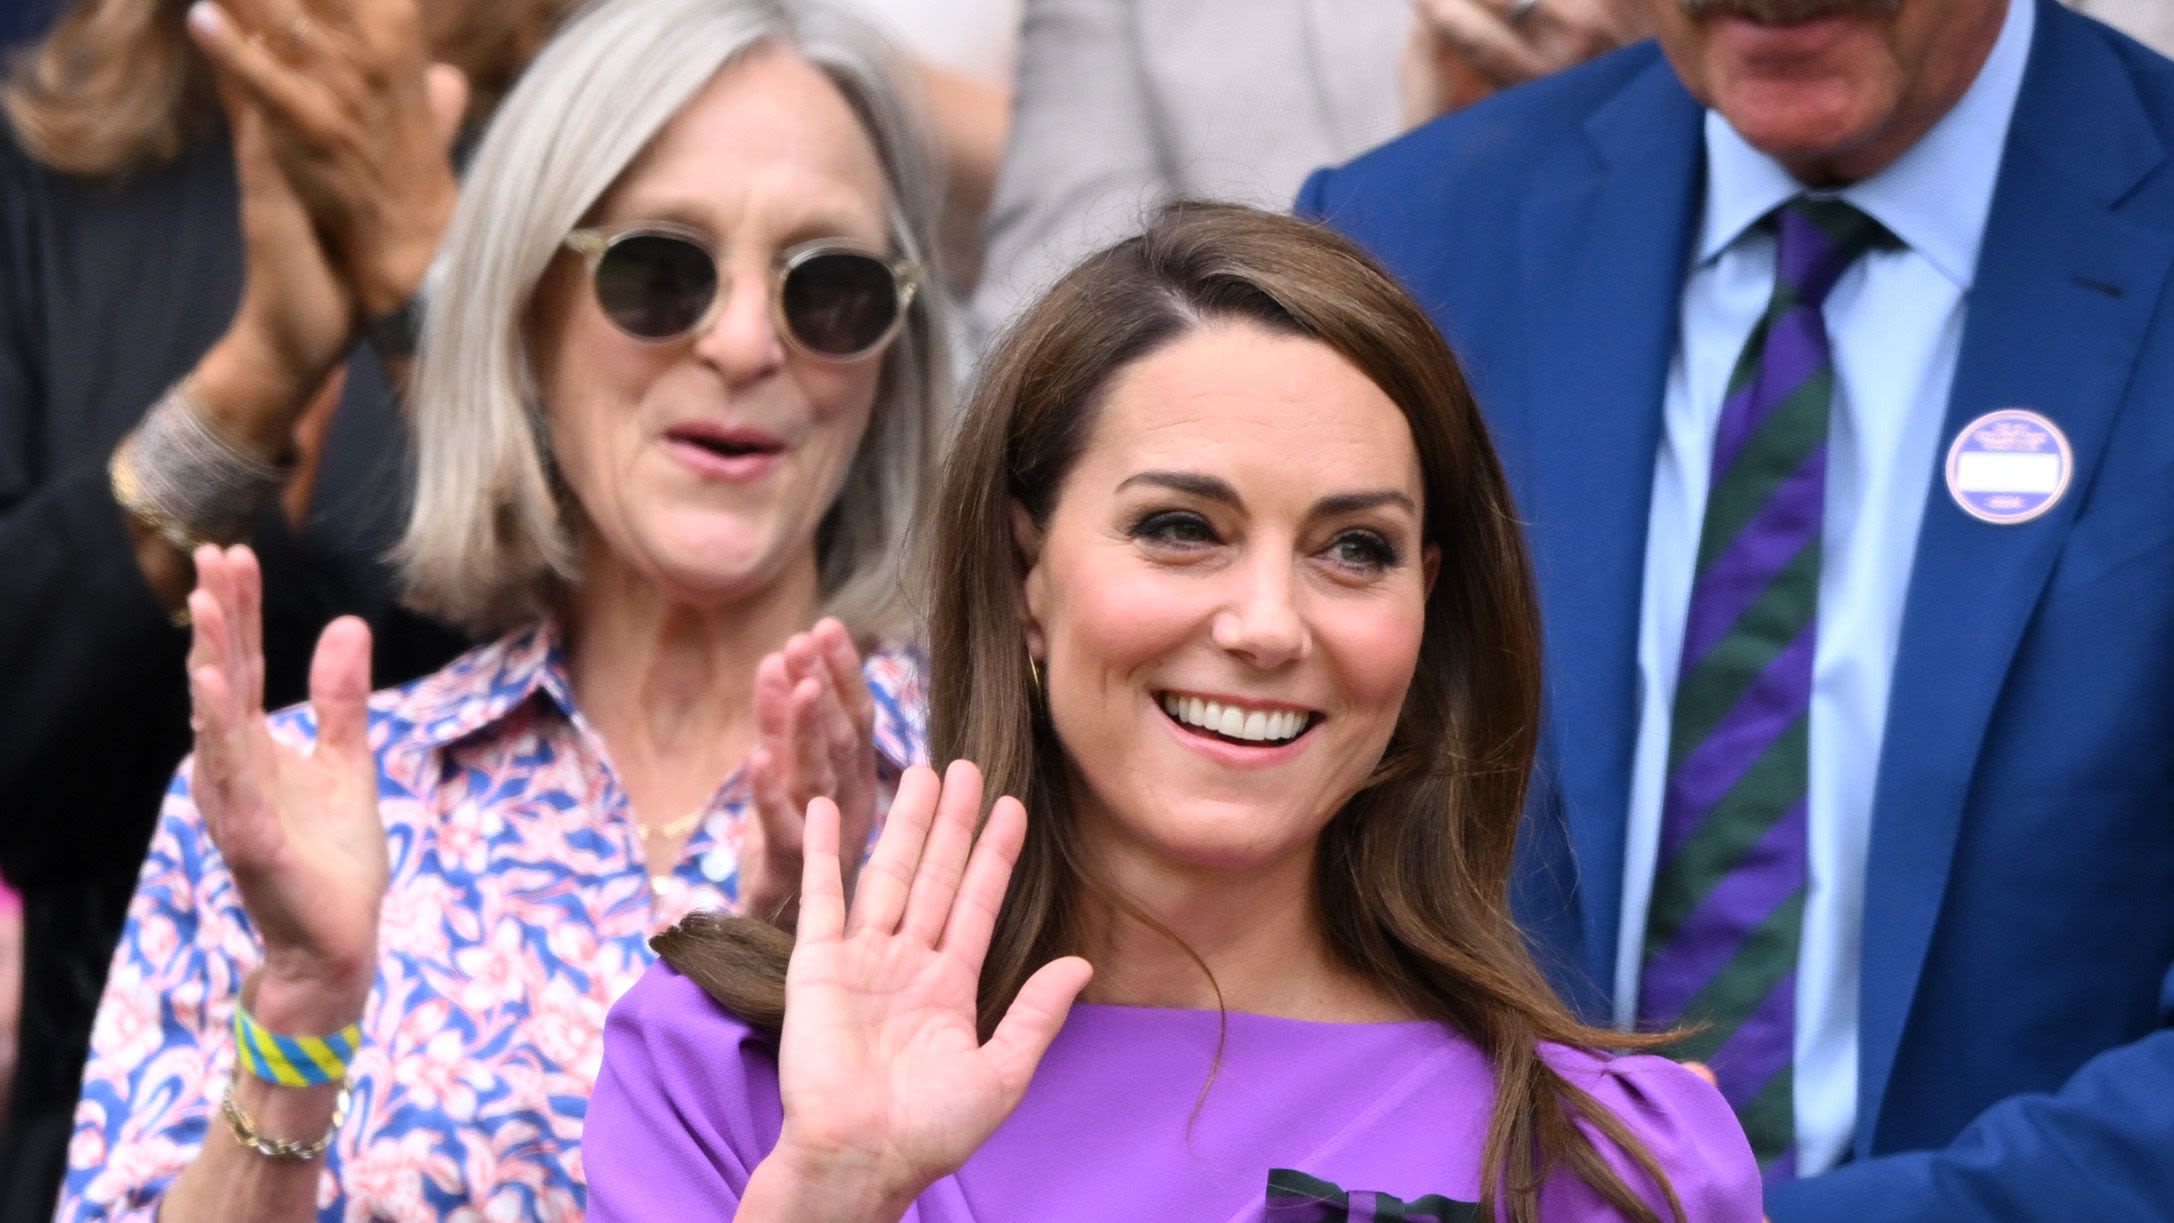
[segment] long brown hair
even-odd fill
[[[1581,1025],[1545,984],[1509,911],[1508,877],[1540,720],[1540,648],[1533,580],[1506,482],[1455,358],[1419,306],[1351,242],[1302,221],[1230,205],[1182,203],[1166,208],[1142,234],[1089,258],[1028,313],[989,358],[946,466],[931,547],[931,749],[935,760],[971,759],[983,769],[989,794],[1015,794],[1034,816],[983,968],[979,1015],[986,1034],[1034,969],[1079,947],[1083,896],[1139,912],[1090,875],[1076,844],[1062,747],[1034,698],[1019,594],[1027,566],[1012,537],[1012,504],[1045,522],[1094,422],[1100,398],[1122,368],[1210,321],[1235,320],[1322,342],[1352,363],[1396,403],[1408,422],[1423,472],[1425,533],[1444,558],[1427,605],[1419,659],[1399,722],[1370,782],[1324,829],[1317,859],[1316,905],[1334,953],[1399,1003],[1470,1038],[1490,1057],[1498,1085],[1482,1158],[1482,1205],[1523,1223],[1537,1220],[1540,1186],[1567,1168],[1631,1218],[1657,1223],[1657,1215],[1605,1161],[1579,1122],[1620,1148],[1683,1211],[1659,1165],[1623,1122],[1542,1060],[1543,1041],[1584,1049],[1648,1047],[1659,1041]],[[782,960],[791,943],[741,922],[708,923],[659,938],[658,949],[743,1018],[763,1026],[782,1020]]]
[[[66,174],[95,177],[122,175],[168,163],[221,125],[210,64],[190,42],[184,25],[188,0],[72,0],[46,35],[12,63],[0,100],[20,145],[35,162]],[[463,69],[470,83],[469,123],[486,117],[574,0],[418,0],[432,56]]]

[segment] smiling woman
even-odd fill
[[[585,1153],[595,1219],[875,1220],[1483,1218],[1748,1222],[1760,1218],[1757,1171],[1726,1102],[1693,1072],[1656,1057],[1610,1055],[1659,1041],[1582,1027],[1548,991],[1507,911],[1507,880],[1538,723],[1539,653],[1528,569],[1502,475],[1453,357],[1417,306],[1353,246],[1302,222],[1229,206],[1184,205],[1075,270],[1026,316],[990,359],[947,462],[932,546],[932,745],[950,772],[910,771],[849,912],[837,876],[839,844],[829,804],[813,805],[797,940],[740,920],[695,920],[660,938],[661,964],[614,1010]]]
[[[945,407],[939,301],[914,295],[933,215],[926,176],[882,54],[865,29],[809,0],[601,0],[554,38],[503,105],[477,150],[441,255],[442,287],[429,301],[412,397],[419,493],[399,556],[411,599],[494,639],[410,687],[369,693],[369,632],[350,617],[327,628],[314,656],[310,709],[264,716],[262,574],[248,549],[199,548],[189,671],[197,747],[170,790],[102,1005],[75,1125],[62,1218],[293,1222],[314,1218],[578,1218],[584,1196],[577,1150],[607,1007],[653,957],[647,939],[696,907],[786,915],[797,879],[800,810],[818,793],[845,808],[861,839],[901,768],[921,756],[920,669],[897,575]]]

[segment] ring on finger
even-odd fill
[[[1541,0],[1513,0],[1505,15],[1510,23],[1517,24],[1524,22],[1539,6]]]

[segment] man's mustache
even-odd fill
[[[1693,17],[1729,15],[1769,24],[1789,24],[1826,16],[1859,13],[1891,15],[1899,9],[1904,0],[1677,0],[1684,12]]]

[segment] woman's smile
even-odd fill
[[[1401,410],[1355,368],[1321,342],[1238,325],[1205,327],[1140,360],[1116,376],[1083,451],[1042,529],[1024,542],[1034,559],[1024,590],[1035,652],[1047,663],[1050,718],[1082,780],[1081,834],[1093,846],[1111,838],[1147,846],[1165,861],[1303,869],[1317,836],[1373,774],[1402,710],[1419,644],[1433,553],[1424,540],[1419,461]]]
[[[1160,707],[1188,736],[1213,742],[1263,748],[1277,748],[1291,745],[1308,733],[1324,716],[1311,709],[1235,697],[1166,691],[1157,694]]]

